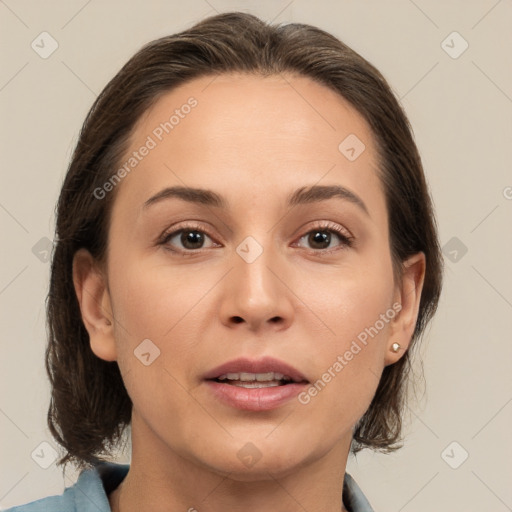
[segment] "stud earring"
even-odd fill
[[[399,343],[395,342],[392,344],[392,348],[393,352],[397,353],[401,347],[401,345]]]

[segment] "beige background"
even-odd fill
[[[57,447],[46,427],[48,387],[42,359],[45,345],[44,305],[49,269],[44,250],[53,232],[55,200],[82,121],[94,98],[123,63],[146,41],[187,28],[207,15],[230,10],[243,10],[277,22],[299,21],[314,24],[338,36],[382,70],[407,110],[421,151],[438,214],[441,243],[447,245],[445,288],[438,314],[423,344],[426,391],[411,407],[405,447],[394,455],[362,453],[348,467],[377,511],[512,511],[512,447],[510,439],[512,411],[512,269],[512,169],[512,76],[510,56],[512,48],[512,4],[510,0],[436,1],[419,0],[373,1],[326,0],[242,1],[211,0],[130,2],[90,0],[46,1],[0,0],[1,67],[0,78],[1,138],[0,219],[2,238],[0,278],[1,341],[2,345],[0,415],[0,503],[3,508],[60,492],[77,477],[69,471],[64,478],[54,463],[44,470],[30,455],[43,453],[38,462],[52,462],[50,445]],[[30,47],[33,40],[45,30],[58,42],[58,49],[45,60]],[[464,39],[470,46],[457,58],[451,57],[463,49]],[[451,467],[461,463],[466,452],[470,455],[456,470]]]

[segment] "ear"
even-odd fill
[[[395,292],[395,304],[400,304],[401,308],[396,316],[392,320],[389,333],[388,345],[386,349],[385,362],[385,366],[395,363],[404,355],[410,344],[415,329],[424,281],[426,266],[426,260],[424,252],[420,252],[410,257],[403,262],[402,277],[402,282],[397,284],[397,288]],[[396,342],[400,346],[397,351],[393,350],[393,346]]]
[[[73,281],[81,312],[82,319],[89,335],[91,349],[96,356],[107,361],[115,361],[117,357],[113,325],[113,318],[109,293],[105,278],[90,253],[84,249],[80,249],[74,254],[73,265]]]

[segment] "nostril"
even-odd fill
[[[283,318],[279,316],[275,316],[270,319],[269,322],[274,323],[281,323],[283,320]],[[233,316],[232,319],[233,322],[237,324],[245,322],[244,321],[244,319],[242,317],[238,316]]]

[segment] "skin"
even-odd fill
[[[131,468],[123,484],[109,496],[112,509],[126,512],[138,510],[259,511],[339,511],[342,507],[342,484],[354,426],[368,408],[384,366],[395,363],[406,351],[415,326],[425,269],[423,252],[405,262],[402,284],[394,283],[388,235],[388,221],[384,193],[377,172],[376,149],[371,130],[362,117],[337,93],[304,77],[225,75],[196,79],[162,96],[135,126],[127,156],[140,147],[155,128],[193,95],[199,103],[117,186],[110,228],[107,265],[101,267],[84,249],[75,254],[74,283],[93,352],[104,360],[117,361],[133,404]],[[263,412],[240,411],[215,399],[201,377],[209,370],[233,358],[273,356],[295,366],[311,383],[319,379],[365,328],[371,326],[397,302],[403,308],[306,406],[293,399],[277,409]],[[368,212],[340,197],[287,208],[286,197],[298,188],[316,185],[343,185],[363,200]],[[143,208],[149,198],[170,185],[208,188],[225,198],[227,208],[198,205],[172,197]],[[163,245],[157,244],[161,233],[179,230],[189,220],[206,232],[203,248],[186,257],[179,234]],[[349,234],[354,244],[348,247],[333,233],[326,249],[307,236],[325,221]],[[367,149],[352,163],[337,148],[349,134],[356,134]],[[252,236],[264,250],[251,264],[240,257],[235,248],[248,236]],[[161,354],[147,367],[133,353],[143,339],[151,339]],[[262,456],[252,467],[246,467],[236,455],[250,441]],[[396,353],[390,348],[395,341],[403,347]]]

